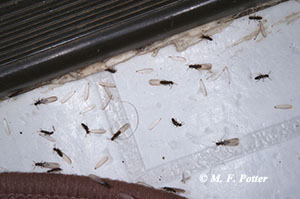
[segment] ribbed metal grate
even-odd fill
[[[90,34],[96,32],[100,33],[107,28],[125,22],[130,19],[161,9],[171,6],[177,1],[165,0],[156,1],[150,0],[112,0],[108,1],[96,0],[49,0],[45,1],[39,0],[19,0],[17,1],[1,1],[0,6],[0,65],[5,65],[24,58],[31,55],[39,53],[46,50]]]

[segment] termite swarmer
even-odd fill
[[[47,104],[57,101],[57,97],[56,96],[52,96],[50,97],[38,99],[39,100],[35,101],[34,105],[37,106],[43,104]]]
[[[57,148],[53,148],[53,152],[54,151],[61,157],[63,157],[63,154],[61,150]]]
[[[55,130],[54,131],[54,126],[52,126],[53,131],[42,130],[41,128],[40,133],[45,134],[43,135],[48,135],[49,136],[53,134]]]
[[[44,130],[40,130],[40,132],[46,135],[51,135],[55,132],[54,131],[50,131],[52,132]]]
[[[64,153],[59,149],[57,148],[53,148],[53,152],[54,151],[61,157],[62,157],[63,160],[69,164],[73,163],[72,162],[72,160]]]
[[[105,68],[107,69],[103,70],[111,73],[115,73],[117,70],[113,68]]]
[[[173,86],[175,83],[173,81],[165,80],[154,79],[150,79],[149,82],[150,85],[155,86],[165,85],[165,86],[169,85],[167,86]]]
[[[202,35],[201,38],[204,39],[211,41],[213,41],[213,40],[210,36],[206,35]]]
[[[86,132],[86,134],[89,134],[90,132],[89,128],[86,124],[82,123],[81,124],[81,125]]]
[[[224,140],[217,142],[216,141],[216,146],[222,146],[220,145],[225,146],[237,146],[239,143],[239,139],[237,138],[234,138],[230,139]]]
[[[88,126],[86,124],[82,123],[81,124],[81,125],[86,132],[86,134],[91,134],[89,133],[98,134],[102,134],[106,133],[106,130],[104,129],[92,129],[90,130]]]
[[[259,20],[257,21],[262,20],[262,17],[260,16],[252,15],[254,16],[249,16],[249,20]]]
[[[258,76],[257,75],[254,79],[258,81],[262,79],[264,82],[264,79],[268,78],[268,79],[272,80],[271,79],[269,76],[269,75],[271,72],[271,71],[267,74],[261,74],[261,72]]]
[[[49,162],[36,162],[38,163],[34,162],[34,166],[36,167],[45,168],[53,169],[54,168],[58,168],[61,166],[57,163]]]
[[[95,175],[91,174],[90,175],[89,173],[88,178],[97,183],[104,186],[109,189],[110,187],[111,189],[111,185],[110,185],[101,178]]]
[[[212,66],[212,64],[206,63],[203,64],[192,64],[188,65],[188,69],[205,70],[211,70]]]
[[[180,127],[184,124],[182,122],[178,122],[175,118],[172,118],[171,120],[174,126],[175,125],[176,127]]]
[[[51,173],[63,171],[62,170],[61,168],[54,168],[52,169],[47,171],[47,173]]]
[[[110,140],[113,141],[118,137],[119,137],[120,134],[125,132],[126,130],[130,128],[130,124],[128,123],[125,124],[112,136]]]
[[[276,109],[292,109],[293,106],[290,104],[280,104],[273,107]]]
[[[185,190],[183,189],[171,187],[163,187],[162,189],[165,191],[175,193],[185,193]]]

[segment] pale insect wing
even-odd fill
[[[70,92],[64,96],[62,100],[61,101],[62,104],[67,102],[76,92],[77,91],[72,91]]]
[[[112,83],[108,82],[100,82],[99,85],[103,87],[116,88],[116,85]]]
[[[180,56],[169,56],[169,58],[173,60],[182,62],[186,62],[188,60],[184,57]]]
[[[111,100],[111,98],[108,98],[103,106],[102,108],[101,106],[101,110],[103,110],[107,107]]]
[[[208,63],[203,63],[205,64],[201,64],[201,66],[200,70],[211,70],[212,66],[212,64]]]
[[[55,96],[50,96],[52,97],[45,98],[43,99],[44,103],[45,104],[52,103],[56,101],[57,101],[58,98]]]
[[[149,82],[150,85],[155,86],[160,86],[161,85],[160,82],[162,80],[156,79],[150,79]]]
[[[214,81],[221,77],[221,76],[224,72],[226,70],[223,70],[213,78],[212,77],[212,81]],[[213,76],[215,75],[211,75],[209,78]]]
[[[87,84],[84,91],[84,100],[86,101],[87,100],[89,96],[90,85],[88,82]]]
[[[90,133],[98,134],[102,134],[106,133],[106,130],[104,129],[94,129],[90,130]]]
[[[282,104],[274,106],[275,109],[292,109],[293,106],[290,104]]]
[[[42,134],[40,133],[39,135],[44,138],[48,140],[48,141],[55,142],[56,142],[55,138],[51,137],[53,136]]]
[[[123,133],[129,129],[130,128],[130,124],[128,123],[125,124],[120,128],[120,132]]]
[[[264,25],[261,21],[259,23],[260,31],[263,37],[266,37],[267,36],[266,33]]]
[[[200,79],[200,86],[203,96],[207,96],[207,91],[204,83],[202,79]]]
[[[89,174],[88,177],[93,181],[98,183],[103,184],[104,182],[101,178],[95,175],[91,174]]]
[[[62,157],[63,159],[63,160],[69,164],[73,163],[72,162],[72,161],[64,152]]]
[[[126,193],[119,193],[120,198],[125,199],[135,199],[135,198],[131,196]]]
[[[229,70],[227,66],[225,66],[224,69],[225,70],[227,75],[228,83],[229,85],[231,83]]]
[[[98,161],[94,169],[97,169],[107,162],[109,159],[109,158],[110,157],[106,156],[104,157],[100,160]]]
[[[50,162],[45,162],[44,165],[45,168],[49,168],[52,169],[56,168],[60,168],[60,165],[58,163]]]
[[[109,88],[107,87],[103,87],[107,95],[110,99],[113,99],[113,96]]]
[[[5,126],[8,137],[11,133],[11,132],[10,128],[6,119],[4,117],[3,122],[4,126]]]
[[[83,109],[80,113],[81,114],[87,113],[88,112],[94,109],[95,107],[94,103],[93,105],[91,105]]]
[[[185,190],[180,188],[171,188],[177,192],[175,193],[185,193]]]
[[[234,138],[226,140],[230,143],[227,144],[227,146],[237,146],[239,143],[239,139],[237,138]]]
[[[146,68],[137,70],[136,69],[136,73],[142,74],[146,74],[151,73],[154,71],[152,68]]]
[[[148,130],[150,130],[150,131],[154,129],[159,123],[162,119],[162,118],[159,119],[150,124],[150,127],[149,125]]]

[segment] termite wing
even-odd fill
[[[97,169],[107,162],[109,159],[109,158],[110,157],[106,156],[104,157],[100,160],[98,161],[94,169],[96,170]]]

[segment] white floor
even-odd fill
[[[0,171],[44,172],[45,169],[32,167],[34,161],[59,162],[64,173],[83,175],[93,173],[100,176],[134,182],[141,181],[156,187],[171,186],[185,189],[187,193],[181,194],[189,198],[296,198],[300,193],[298,186],[300,182],[300,137],[300,85],[299,81],[300,67],[300,3],[296,1],[289,1],[256,13],[264,18],[265,36],[260,32],[255,40],[252,33],[258,30],[259,22],[248,20],[248,16],[236,20],[219,33],[212,35],[213,41],[202,41],[178,53],[173,46],[163,47],[154,58],[150,53],[138,56],[116,66],[117,73],[113,74],[103,72],[53,88],[51,85],[31,91],[15,98],[0,103],[0,146]],[[116,88],[110,88],[114,98],[103,112],[101,108],[109,97],[99,82],[110,82],[116,84]],[[240,144],[234,147],[226,146],[216,147],[214,142],[231,138],[240,138]],[[90,129],[105,128],[108,132],[102,135],[91,134],[86,136],[80,123],[86,123]],[[58,101],[36,107],[32,104],[40,97],[58,96]],[[212,63],[212,72],[187,69],[189,64],[201,64]],[[109,140],[128,119],[132,128],[113,141]],[[171,86],[150,86],[149,79],[161,79],[170,80],[177,84]],[[38,135],[39,129],[50,130],[55,127],[53,137],[57,142],[52,142]],[[73,164],[68,164],[51,150],[54,146],[60,149],[71,158]],[[110,157],[107,163],[96,170],[94,168],[97,162],[106,156]],[[270,79],[256,81],[253,77],[269,73]],[[61,103],[62,98],[75,90],[75,94],[66,103]],[[274,109],[279,104],[292,104],[292,109]],[[172,117],[183,123],[183,127],[175,127],[171,121]],[[191,177],[185,184],[181,182],[182,172]],[[89,82],[90,86],[88,100],[84,101],[84,93]],[[153,68],[152,72],[144,74],[135,71],[146,68]],[[94,110],[81,114],[85,107],[95,106]],[[207,91],[207,97],[203,93],[203,89],[200,84],[201,78]],[[255,182],[259,177],[265,177],[265,182]],[[220,173],[220,182],[213,182]],[[11,133],[7,134],[6,120]],[[174,59],[175,56],[183,57],[187,60],[181,59]],[[225,65],[229,70],[222,73]],[[254,176],[258,178],[245,178]]]

